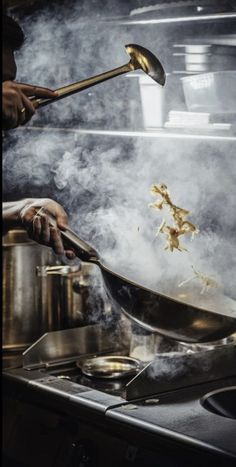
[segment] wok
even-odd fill
[[[69,228],[65,230],[61,230],[61,235],[64,243],[73,249],[77,257],[83,261],[96,264],[100,269],[102,273],[105,288],[113,303],[117,305],[126,316],[145,329],[150,331],[178,341],[193,343],[202,342],[207,342],[219,340],[231,334],[236,331],[236,318],[231,317],[203,309],[188,304],[177,300],[152,290],[132,281],[127,278],[116,273],[104,265],[96,250],[80,238]],[[55,219],[51,221],[55,226]]]

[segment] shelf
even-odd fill
[[[236,12],[225,12],[223,13],[216,13],[184,15],[183,14],[179,16],[161,17],[140,18],[136,17],[128,16],[123,17],[119,16],[107,17],[98,17],[100,16],[85,18],[80,18],[79,25],[84,26],[104,24],[114,26],[123,26],[152,25],[161,24],[165,25],[172,24],[177,24],[190,23],[203,22],[216,21],[218,22],[228,20],[236,20]],[[19,6],[14,8],[12,6],[13,11],[19,9]]]
[[[166,18],[134,19],[130,18],[118,19],[110,19],[100,21],[102,22],[111,23],[117,25],[146,25],[165,24],[178,23],[183,24],[181,23],[202,22],[206,22],[214,20],[216,21],[229,20],[236,20],[236,13],[232,13],[223,13],[207,14],[188,16],[172,17]]]
[[[103,10],[97,10],[97,13],[87,16],[81,16],[80,19],[79,24],[84,25],[100,24],[123,25],[147,25],[160,24],[183,23],[215,21],[228,20],[232,20],[236,19],[236,12],[233,8],[229,8],[225,11],[217,12],[217,5],[214,13],[214,4],[213,0],[210,2],[212,3],[211,7],[213,11],[207,13],[203,11],[198,13],[197,12],[198,3],[196,1],[194,5],[186,5],[187,10],[178,12],[175,7],[177,2],[175,2],[173,7],[171,10],[171,2],[167,11],[167,13],[165,8],[158,11],[154,8],[152,11],[133,14],[127,14],[127,16],[121,16],[121,11],[118,7],[119,14],[114,15],[116,8],[114,8],[113,16],[102,16],[100,11],[104,14]],[[45,0],[5,0],[5,7],[13,11],[20,11],[27,8],[34,11],[50,3]],[[190,7],[195,9],[192,12],[188,11],[189,6]],[[172,14],[180,16],[163,16]],[[65,3],[61,1],[62,4]]]
[[[28,130],[37,132],[39,131],[72,133],[82,135],[112,136],[132,137],[137,138],[137,137],[146,138],[178,139],[204,140],[219,141],[236,142],[236,135],[219,135],[205,134],[183,133],[171,131],[161,130],[142,130],[138,131],[116,130],[101,130],[95,129],[91,130],[85,129],[68,128],[56,127],[32,126],[25,127],[19,127],[13,131],[26,131]]]

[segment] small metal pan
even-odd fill
[[[141,368],[140,361],[136,359],[130,357],[124,356],[102,356],[98,357],[91,357],[84,359],[78,360],[76,363],[77,367],[79,367],[84,375],[95,378],[104,379],[115,379],[122,378],[136,374]]]

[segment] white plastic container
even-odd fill
[[[186,104],[189,111],[193,111],[216,113],[224,112],[233,113],[236,111],[236,70],[231,71],[224,71],[204,73],[181,78]]]
[[[143,116],[143,124],[145,129],[154,129],[158,128],[163,127],[164,121],[164,88],[156,83],[153,79],[146,75],[144,75],[139,77],[140,92]]]

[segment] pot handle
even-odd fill
[[[65,276],[70,274],[71,273],[77,273],[81,270],[79,266],[71,266],[65,265],[61,264],[63,265],[55,265],[49,266],[51,265],[44,266],[36,266],[36,275],[39,277],[45,277],[49,275],[60,275]]]
[[[95,263],[96,265],[99,261],[99,256],[95,249],[93,248],[83,240],[78,237],[78,235],[69,228],[64,229],[66,230],[59,229],[64,243],[65,247],[73,249],[76,255],[81,261]],[[49,219],[49,223],[54,227],[58,228],[55,219],[46,209],[42,208],[36,213],[39,215],[44,212]]]

